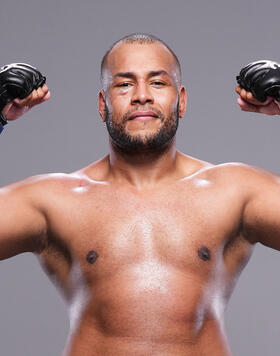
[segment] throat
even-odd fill
[[[175,147],[162,152],[146,152],[138,153],[133,156],[124,154],[113,150],[108,157],[108,162],[112,180],[123,183],[128,183],[133,186],[141,188],[142,187],[153,186],[163,179],[167,180],[177,174],[177,152]]]

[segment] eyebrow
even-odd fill
[[[131,72],[119,72],[114,75],[114,78],[119,78],[117,77],[126,78],[131,78],[135,79],[136,77],[135,73]],[[169,73],[167,71],[163,70],[158,70],[156,71],[151,71],[148,73],[148,77],[150,78],[156,76],[164,75],[170,77]]]

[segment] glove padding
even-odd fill
[[[267,60],[260,60],[251,63],[241,69],[240,74],[236,78],[239,85],[247,91],[250,91],[256,99],[264,103],[269,95],[278,101],[280,101],[280,65],[275,62]]]
[[[16,98],[22,99],[26,97],[35,89],[37,89],[42,86],[46,81],[46,77],[43,76],[36,68],[24,63],[11,63],[13,64],[6,65],[0,69],[0,113],[5,105],[11,101]]]

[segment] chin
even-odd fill
[[[141,133],[143,134],[129,135],[130,139],[131,142],[136,144],[137,142],[140,145],[148,145],[156,139],[157,135],[155,134],[150,134],[144,133],[146,134]]]

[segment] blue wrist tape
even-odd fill
[[[4,127],[8,122],[5,116],[1,113],[0,114],[0,135],[2,131],[3,131]]]

